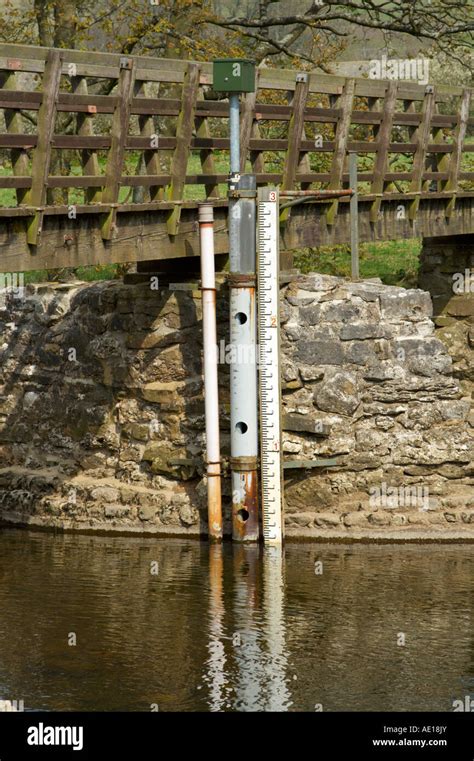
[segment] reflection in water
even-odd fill
[[[474,693],[473,580],[474,560],[470,546],[385,546],[287,545],[283,554],[261,547],[211,546],[193,541],[46,534],[11,530],[0,531],[0,699],[24,700],[26,709],[73,710],[148,710],[157,703],[160,711],[311,710],[383,710],[452,710],[453,701]],[[77,647],[68,646],[68,634],[76,633]],[[323,563],[323,574],[315,574],[315,560]],[[405,646],[399,646],[399,634],[404,633]],[[149,572],[153,564],[159,568],[159,575]]]
[[[223,710],[226,704],[228,687],[225,673],[226,657],[224,645],[225,632],[224,627],[224,602],[223,579],[223,554],[221,545],[214,544],[209,547],[209,579],[210,583],[209,596],[209,638],[208,645],[209,657],[206,662],[206,673],[203,680],[209,684],[209,709],[214,712]]]
[[[269,657],[267,662],[266,677],[268,699],[265,706],[265,710],[276,711],[288,710],[291,705],[291,697],[287,682],[287,651],[285,638],[284,603],[283,554],[281,549],[277,547],[269,547],[264,549],[263,559],[265,627]]]
[[[261,637],[261,629],[259,625],[260,607],[260,585],[258,559],[260,547],[248,545],[234,545],[233,550],[233,570],[232,581],[235,631],[233,635],[235,639],[234,656],[236,664],[235,687],[235,710],[255,711],[259,708],[265,676]]]
[[[265,549],[253,546],[233,546],[232,551],[232,591],[228,598],[224,595],[224,579],[223,546],[214,545],[209,548],[209,656],[206,662],[203,680],[209,687],[209,707],[211,711],[230,709],[244,711],[285,711],[291,704],[286,671],[287,664],[284,619],[283,557],[281,549],[273,548]],[[224,624],[226,606],[233,607],[233,621],[239,623],[238,628],[229,633]],[[231,649],[227,658],[224,641],[228,641]]]

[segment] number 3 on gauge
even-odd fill
[[[269,194],[269,201],[274,202],[277,200],[277,195],[276,191],[270,191]]]

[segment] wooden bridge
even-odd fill
[[[216,223],[216,253],[227,253],[228,103],[212,92],[212,65],[207,63],[3,44],[0,48],[0,151],[0,268],[3,272],[185,257],[198,255],[197,202],[206,198],[214,200]],[[241,171],[255,172],[258,184],[280,184],[283,189],[337,189],[348,186],[347,153],[356,151],[359,157],[359,234],[362,241],[474,233],[474,182],[472,90],[467,88],[424,86],[409,82],[388,82],[264,68],[258,70],[258,91],[241,99]],[[342,199],[297,205],[282,218],[281,243],[284,250],[350,241],[349,202]]]

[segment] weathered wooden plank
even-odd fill
[[[329,185],[328,189],[337,189],[341,187],[347,148],[347,144],[349,140],[349,132],[351,121],[351,115],[354,97],[355,85],[354,79],[348,79],[345,84],[343,93],[340,98],[340,106],[342,110],[342,114],[336,128],[335,137],[335,147],[332,160]],[[334,224],[338,208],[338,201],[332,202],[326,215],[326,222],[330,225]]]
[[[382,194],[384,189],[384,178],[385,174],[388,169],[388,156],[395,109],[398,89],[398,84],[395,82],[390,82],[387,88],[384,101],[383,118],[376,136],[377,148],[374,170],[374,177],[371,188],[371,192],[377,194]],[[379,198],[373,203],[370,214],[370,221],[374,224],[377,220],[381,205],[381,199]]]
[[[177,83],[182,82],[187,61],[172,59],[160,59],[136,57],[137,67],[135,79],[148,82],[161,82]],[[78,76],[110,79],[115,77],[119,57],[116,53],[113,63],[101,53],[97,53],[99,58],[91,59],[89,55],[83,53],[79,61],[77,54],[81,51],[66,51],[69,60],[63,66],[62,74],[67,74],[69,62],[74,59]],[[322,75],[318,73],[310,76],[310,91],[323,94],[341,94],[344,81],[343,76]],[[291,88],[291,70],[286,71],[267,69],[261,84],[267,88],[285,90]],[[356,79],[356,95],[366,97],[383,97],[385,86],[383,81]],[[401,98],[406,99],[411,98],[415,101],[423,101],[423,87],[413,83],[401,82]],[[44,60],[23,57],[20,61],[20,70],[36,73],[44,72]],[[436,100],[440,102],[449,102],[453,95],[462,96],[462,87],[439,86]],[[199,80],[204,84],[211,84],[212,76],[212,65],[206,64]],[[0,70],[9,68],[10,58],[0,55]],[[11,47],[7,45],[0,45],[0,53]],[[46,49],[40,48],[43,55]]]
[[[445,201],[454,196],[464,199],[474,199],[473,193],[468,191],[430,191],[419,193],[400,193],[394,192],[384,194],[383,203],[390,201],[404,202],[418,196],[421,201],[427,200],[432,201],[438,199]],[[156,201],[143,203],[122,203],[117,208],[117,214],[145,211],[156,211],[173,208],[175,202],[167,201]],[[20,207],[10,207],[0,208],[0,217],[8,218],[13,217],[25,217],[33,215],[36,211],[36,207],[24,205]],[[77,215],[98,214],[103,214],[105,206],[104,204],[78,204],[75,208]],[[43,216],[67,216],[70,210],[69,205],[45,205],[43,209]],[[196,209],[201,201],[195,200],[186,200],[181,203],[182,209]],[[227,206],[227,198],[213,199],[213,207]],[[308,202],[307,206],[315,206],[327,205],[328,200],[319,199]],[[361,202],[365,204],[374,201],[378,197],[371,193],[361,198]],[[351,200],[347,197],[342,197],[339,203],[344,204]]]
[[[133,203],[125,203],[120,205],[117,210],[118,215],[125,213],[147,211],[156,211],[172,209],[175,203],[168,201],[153,201],[155,202]],[[0,208],[0,217],[25,217],[30,216],[35,213],[36,208],[29,206],[23,206],[11,208]],[[104,214],[105,204],[77,204],[74,209],[78,215],[99,214]],[[70,209],[69,205],[61,204],[63,205],[46,205],[43,212],[44,216],[68,216]],[[182,209],[192,209],[197,210],[200,201],[192,200],[187,200],[182,203]],[[213,207],[217,207],[226,206],[228,202],[226,198],[222,198],[213,200]]]
[[[135,76],[135,65],[132,59],[124,59],[121,66],[118,82],[118,100],[112,120],[111,131],[111,144],[106,167],[104,189],[102,195],[102,201],[107,204],[114,204],[118,203],[124,160],[126,140],[128,134],[130,114],[130,106],[133,95]],[[102,227],[102,234],[105,240],[110,240],[114,232],[115,211],[111,210],[104,219]]]
[[[82,95],[62,92],[58,94],[57,111],[91,113],[92,108],[97,113],[113,113],[117,104],[117,97],[113,95]],[[180,101],[175,99],[155,98],[133,98],[130,110],[131,114],[171,116],[180,114]],[[37,110],[41,102],[41,93],[16,90],[12,91],[0,90],[0,108]],[[283,121],[291,119],[291,107],[284,105],[256,103],[254,118]],[[337,108],[318,108],[310,107],[305,110],[305,121],[320,123],[336,123],[342,112]],[[221,101],[202,100],[197,102],[196,113],[203,117],[227,118],[226,104]],[[380,124],[384,113],[370,110],[366,111],[353,110],[351,122],[355,124]],[[421,122],[421,115],[413,111],[408,112],[396,112],[393,117],[393,124],[416,126]],[[433,114],[433,126],[449,127],[457,124],[457,115]],[[474,118],[469,118],[468,125],[474,125]]]
[[[299,73],[296,78],[296,86],[291,104],[292,112],[288,128],[288,148],[286,152],[283,171],[282,190],[289,190],[295,187],[296,175],[300,160],[301,143],[304,126],[304,114],[309,88],[309,79],[308,75],[304,73]],[[280,222],[285,222],[289,215],[289,207],[281,211],[280,218]]]
[[[86,149],[91,150],[109,149],[111,144],[111,138],[107,135],[92,136],[68,135],[53,135],[51,147],[72,150]],[[37,135],[2,133],[0,137],[0,148],[20,148],[29,149],[35,147],[37,142]],[[288,147],[288,138],[264,138],[258,139],[250,138],[247,143],[248,149],[262,151],[285,151]],[[229,150],[229,138],[203,137],[197,136],[191,139],[191,149],[224,150]],[[304,138],[304,129],[300,145],[301,153],[333,152],[335,145],[334,141],[323,141],[321,145],[315,145],[315,141]],[[376,153],[378,149],[378,141],[348,141],[347,150],[362,153]],[[150,138],[142,136],[129,136],[126,141],[126,150],[148,150],[150,143]],[[391,142],[388,147],[389,153],[415,153],[417,147],[416,143]],[[428,144],[428,153],[453,153],[455,145],[444,143],[432,143]],[[163,136],[159,135],[160,151],[173,150],[176,146],[176,138],[172,136]],[[461,145],[461,152],[474,152],[474,143]],[[200,117],[196,116],[196,123]]]
[[[37,144],[33,154],[31,175],[32,180],[29,192],[25,199],[29,204],[40,207],[46,202],[47,182],[51,156],[51,144],[54,128],[56,113],[56,104],[60,83],[62,59],[62,54],[58,51],[49,51],[46,60],[42,86],[42,101],[38,112],[37,129]],[[39,209],[28,225],[27,232],[27,240],[30,245],[37,245],[41,229],[42,213]]]
[[[472,92],[470,88],[465,88],[462,95],[457,124],[454,135],[454,148],[449,165],[449,177],[442,189],[456,192],[458,189],[463,144],[466,136]],[[451,218],[453,214],[456,201],[455,195],[449,201],[446,207],[446,214],[447,218]]]
[[[81,151],[81,166],[83,175],[100,175],[100,167],[97,152],[91,148],[84,146]],[[67,137],[76,137],[88,139],[95,137],[94,132],[94,113],[86,112],[81,112],[77,114],[76,120],[77,136],[64,136]],[[75,94],[80,94],[88,97],[88,87],[86,78],[74,76],[71,80],[72,89]],[[95,188],[86,188],[85,193],[85,203],[101,202],[101,191]],[[56,148],[58,141],[56,135],[53,138],[53,144]]]
[[[410,190],[414,192],[421,192],[422,188],[425,171],[425,163],[435,106],[435,92],[433,87],[426,91],[421,114],[422,118],[420,125],[415,133],[417,145],[417,149],[414,155],[412,179],[410,186]],[[412,222],[415,219],[420,200],[416,198],[409,205],[409,218]]]
[[[31,188],[32,178],[29,174],[28,176],[0,176],[0,188],[9,189],[14,189]],[[27,195],[26,197],[25,203],[29,203]]]
[[[103,76],[109,78],[114,76],[120,61],[120,54],[89,51],[68,50],[63,50],[66,63],[74,62],[78,67],[77,72],[79,76]],[[134,59],[136,63],[137,78],[152,81],[155,73],[163,81],[182,81],[187,65],[186,61],[175,59],[162,59],[136,55]],[[34,66],[41,65],[45,60],[47,49],[37,46],[10,44],[2,43],[0,47],[0,68],[8,68],[8,59],[20,59],[24,71],[37,71]],[[262,70],[261,88],[288,90],[295,88],[294,73],[290,70],[285,70],[267,68]],[[340,94],[343,88],[345,79],[341,76],[312,73],[310,77],[310,92]],[[356,94],[365,97],[383,97],[385,86],[384,81],[359,78],[356,81]],[[409,82],[401,82],[401,97],[404,99],[423,100],[423,86]],[[462,88],[448,85],[442,85],[438,87],[437,100],[441,102],[447,100],[454,95],[462,95]],[[202,63],[201,80],[208,84],[212,84],[212,63]]]
[[[85,187],[103,187],[103,176],[59,176],[50,175],[47,181],[47,186],[52,188]],[[168,174],[160,175],[122,175],[120,179],[120,185],[125,187],[148,186],[168,186],[172,176]],[[186,185],[200,185],[225,183],[228,177],[227,173],[211,175],[186,175]],[[318,172],[297,172],[295,176],[296,183],[308,184],[319,183],[328,183],[331,177],[330,173]],[[31,177],[0,176],[0,188],[10,189],[27,188],[31,186]],[[257,183],[281,183],[283,177],[281,173],[273,172],[256,173]],[[407,172],[386,172],[385,177],[385,182],[390,183],[397,181],[410,181],[413,173]],[[425,171],[423,175],[423,181],[448,181],[450,172],[439,172]],[[372,182],[374,178],[373,172],[361,172],[358,176],[359,182]],[[459,180],[473,181],[474,177],[474,172],[459,172]],[[341,182],[345,184],[349,183],[349,173],[344,171]],[[403,199],[415,193],[398,192],[398,196]],[[377,198],[372,194],[368,193],[361,198]],[[183,200],[173,201],[174,205],[179,205]],[[116,208],[120,208],[121,204],[114,204]],[[105,202],[106,206],[113,202]],[[383,198],[387,195],[385,191]]]
[[[177,120],[176,137],[177,141],[171,164],[171,182],[167,194],[168,200],[182,200],[186,178],[187,166],[193,130],[194,128],[195,110],[199,87],[200,65],[193,63],[189,63],[182,90],[181,110]],[[169,216],[167,228],[170,235],[176,235],[178,231],[181,211],[178,205]]]
[[[23,146],[12,146],[11,155],[12,171],[14,176],[24,176],[29,174],[29,160],[27,152]],[[5,109],[4,115],[7,131],[11,137],[24,132],[23,118],[18,110],[9,109]],[[15,90],[17,86],[17,74],[13,71],[1,74],[1,85],[4,90]],[[27,195],[24,189],[17,188],[16,193],[17,204],[20,205],[24,203]],[[23,139],[27,139],[26,135]]]
[[[120,66],[120,62],[123,57],[120,53],[108,53],[89,50],[61,49],[66,65],[70,63],[82,64],[86,67],[84,72],[77,72],[88,77],[88,67],[94,65],[108,67],[112,77],[115,77]],[[188,62],[182,59],[160,58],[141,56],[134,56],[135,69],[140,66],[152,71],[165,72],[174,72],[176,76],[185,74]],[[0,47],[0,57],[19,59],[23,61],[45,60],[49,49],[40,46],[2,43]],[[202,70],[207,75],[212,73],[212,63],[205,63]],[[67,74],[67,69],[63,72]]]
[[[320,150],[315,148],[315,140],[310,141],[306,140],[306,133],[304,124],[303,123],[302,137],[300,147],[301,150],[300,157],[297,168],[297,174],[311,174],[311,164],[309,156],[309,151]],[[309,189],[310,183],[305,182],[301,183],[301,190]],[[323,148],[324,146],[324,140],[323,142]]]
[[[104,183],[104,176],[82,176],[49,176],[48,183],[48,187],[89,187],[103,187]],[[142,185],[147,186],[164,186],[168,184],[170,180],[170,174],[162,175],[121,175],[119,183],[121,187],[134,187]],[[121,205],[111,201],[104,201],[104,204],[114,204],[117,208]]]

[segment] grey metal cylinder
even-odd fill
[[[253,174],[232,175],[229,181],[230,309],[230,331],[231,353],[230,382],[232,498],[233,537],[234,541],[257,541],[259,537],[258,512],[258,481],[257,472],[258,434],[257,335],[256,304],[256,179]]]

